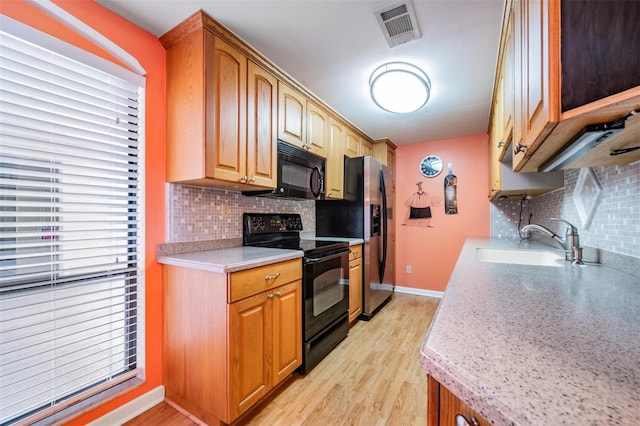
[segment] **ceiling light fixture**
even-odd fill
[[[378,106],[384,110],[395,113],[408,113],[413,112],[423,107],[428,101],[430,96],[431,84],[427,75],[419,68],[411,64],[403,62],[391,62],[382,65],[375,69],[371,75],[369,82],[371,96],[373,100]]]

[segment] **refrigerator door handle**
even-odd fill
[[[381,168],[379,176],[380,178],[380,189],[382,197],[382,216],[381,220],[382,232],[382,256],[381,260],[379,264],[380,282],[382,285],[384,278],[384,273],[386,268],[387,248],[387,203],[386,190],[384,178],[384,173]]]

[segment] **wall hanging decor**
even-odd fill
[[[445,177],[444,181],[445,203],[445,214],[449,215],[458,213],[457,198],[457,177],[453,174],[452,167],[452,163],[448,163],[448,173]]]
[[[404,205],[408,208],[403,225],[407,226],[428,227],[434,227],[431,225],[432,213],[431,206],[433,206],[441,204],[441,199],[436,196],[430,196],[430,194],[424,191],[422,187],[423,181],[416,182],[417,190],[408,197]]]

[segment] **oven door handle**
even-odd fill
[[[305,257],[304,259],[304,263],[307,264],[319,263],[320,262],[330,260],[336,258],[341,257],[351,252],[351,250],[347,248],[347,249],[343,250],[327,256],[313,257]]]

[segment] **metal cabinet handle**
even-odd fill
[[[280,272],[277,272],[273,275],[269,275],[265,276],[265,280],[272,280],[277,278],[281,275]]]
[[[455,426],[480,426],[479,422],[475,416],[471,416],[468,420],[464,415],[458,413],[455,417]]]
[[[518,143],[514,145],[514,154],[517,154],[521,152],[525,152],[527,149],[528,145],[525,145]]]
[[[498,141],[497,147],[500,148],[504,146],[505,144],[505,142],[504,141],[500,141],[499,143]]]

